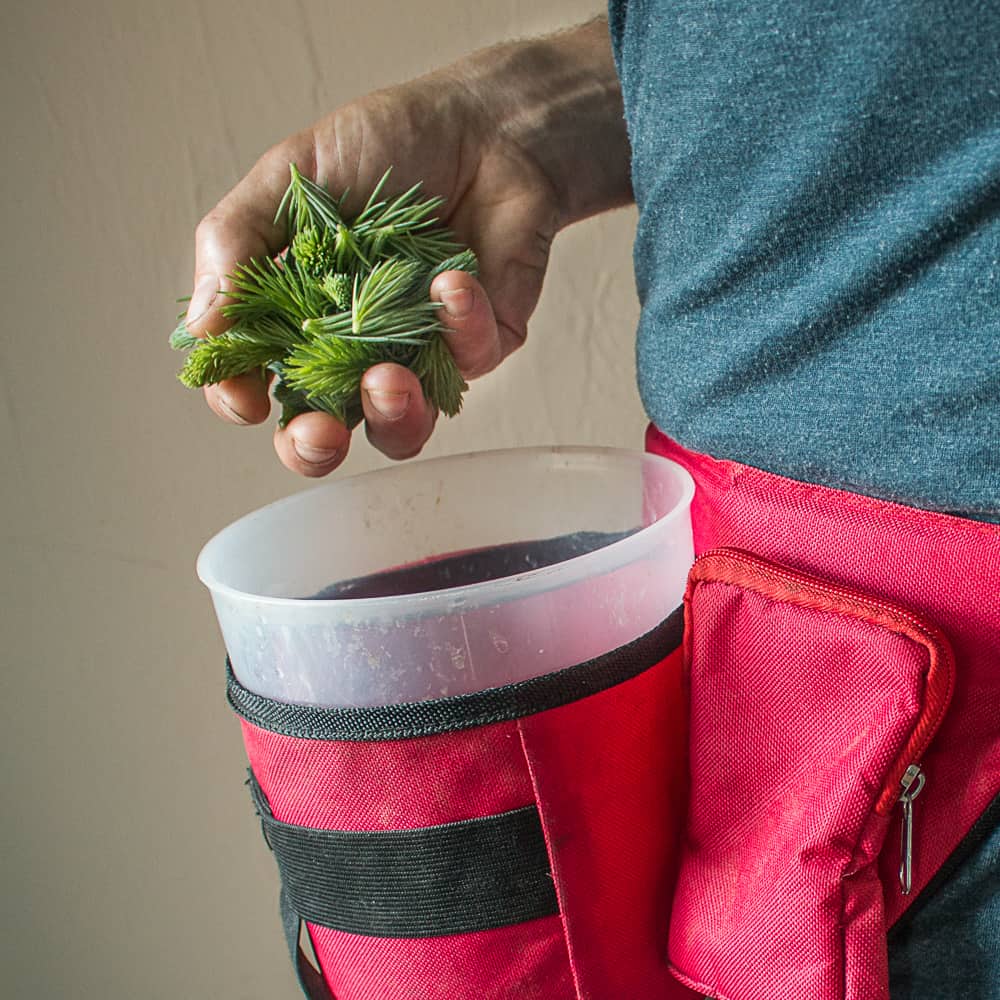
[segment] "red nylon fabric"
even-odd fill
[[[686,641],[689,654],[695,638],[706,639],[705,635],[695,636],[692,624],[692,597],[697,587],[706,583],[727,584],[739,590],[748,590],[794,609],[830,613],[834,617],[825,619],[818,616],[791,616],[791,621],[814,619],[822,628],[820,638],[825,639],[824,631],[837,631],[839,626],[851,624],[854,629],[861,627],[871,643],[904,640],[899,649],[911,648],[925,663],[918,676],[921,688],[919,716],[876,804],[877,811],[887,815],[898,799],[899,781],[908,765],[919,760],[939,727],[954,690],[955,672],[954,656],[945,636],[930,623],[916,618],[908,609],[833,585],[824,580],[776,566],[736,550],[717,550],[699,559],[689,575],[686,605]],[[776,635],[780,639],[792,644],[797,640],[793,629]],[[831,656],[831,666],[836,669],[838,656]],[[890,651],[883,650],[880,655],[886,658]]]
[[[749,1000],[756,997],[877,998],[885,994],[883,945],[873,951],[886,926],[898,919],[1000,789],[1000,527],[915,509],[790,480],[735,463],[691,453],[650,427],[646,447],[688,468],[698,485],[692,510],[696,554],[726,545],[850,589],[898,603],[940,628],[955,654],[955,685],[950,707],[921,761],[928,783],[915,804],[913,895],[903,896],[896,887],[901,810],[894,809],[885,832],[876,813],[862,827],[858,844],[827,843],[827,850],[848,849],[873,856],[885,835],[887,846],[878,856],[880,883],[863,879],[844,899],[839,919],[846,922],[842,981],[821,960],[819,970],[810,964],[815,955],[792,946],[770,958],[778,968],[799,970],[803,977],[796,992],[784,977],[779,991],[767,993],[768,977],[749,942],[730,956],[724,991],[718,987],[718,958],[699,960],[691,956],[710,939],[710,932],[686,934],[687,904],[678,898],[672,927],[679,965],[688,964],[688,981],[728,1000]],[[910,710],[907,693],[882,690],[885,702],[879,705],[879,667],[869,658],[858,659],[854,637],[841,636],[824,654],[832,664],[847,658],[851,680],[836,672],[836,686],[817,674],[808,690],[772,691],[775,715],[741,720],[735,708],[721,716],[732,727],[743,727],[746,741],[758,748],[741,766],[751,772],[721,778],[713,794],[742,794],[741,782],[756,780],[755,768],[792,768],[828,738],[827,726],[849,735],[831,719],[824,687],[832,696],[848,683],[864,704],[865,724],[855,735],[862,742]],[[718,679],[719,699],[728,690],[752,701],[771,680],[762,650],[753,651],[754,625],[741,629],[741,651],[726,677]],[[739,607],[716,609],[721,623],[738,614],[745,623],[775,618],[774,628],[791,642],[783,676],[787,687],[796,654],[807,663],[816,652],[801,638],[801,623],[784,622],[776,605],[751,607],[752,599],[742,594]],[[804,781],[804,817],[787,816],[783,808],[774,808],[773,837],[754,827],[762,866],[770,863],[769,853],[795,850],[782,838],[801,818],[814,828],[822,819],[821,804],[809,798],[808,782]],[[737,884],[728,894],[727,926],[734,926],[761,902]],[[711,733],[694,733],[694,772],[710,779]],[[863,788],[892,753],[888,744],[860,767],[857,778]],[[782,912],[780,886],[772,911],[779,933],[795,923]],[[764,950],[774,931],[755,923]],[[889,640],[880,640],[885,658],[897,656]],[[807,852],[810,865],[823,862],[814,845]],[[845,793],[835,786],[826,789],[833,799]],[[741,978],[739,968],[753,967],[755,974]],[[834,901],[828,896],[828,919],[834,919]],[[737,799],[734,837],[743,803]],[[850,820],[852,806],[832,826]],[[821,983],[818,993],[803,985]],[[874,804],[878,788],[869,789]]]
[[[320,965],[338,1000],[482,1000],[545,997],[554,1000],[691,1000],[699,994],[671,979],[666,954],[672,890],[678,885],[673,917],[675,959],[692,987],[732,1000],[841,1000],[884,996],[884,930],[910,902],[895,889],[898,852],[881,846],[899,843],[899,810],[880,816],[878,798],[912,732],[898,721],[922,710],[927,664],[905,636],[852,618],[801,634],[801,622],[775,596],[740,592],[714,596],[688,638],[693,644],[739,641],[742,670],[699,678],[711,712],[693,708],[691,828],[677,850],[686,799],[688,730],[679,651],[623,684],[557,709],[473,730],[380,743],[296,739],[242,724],[252,768],[277,820],[309,826],[345,830],[406,829],[495,814],[537,803],[550,854],[561,914],[491,931],[424,939],[380,939],[310,927]],[[685,451],[651,429],[647,447],[687,466],[698,486],[693,509],[696,551],[729,545],[865,593],[897,601],[940,627],[956,653],[957,675],[952,705],[922,762],[929,782],[916,804],[914,894],[924,885],[1000,787],[1000,529],[807,485]],[[836,898],[829,879],[845,853],[858,867],[849,890]],[[733,845],[757,859],[746,880],[727,867]],[[782,790],[761,809],[753,793],[755,780]],[[782,865],[791,851],[800,863],[794,887]],[[794,816],[784,807],[789,787],[803,797]],[[762,621],[786,642],[763,645]],[[695,650],[693,662],[718,662],[718,651]],[[865,723],[851,734],[838,709]],[[775,923],[752,916],[762,899]],[[831,755],[849,766],[822,771]],[[753,748],[748,758],[731,756],[733,746]],[[833,660],[841,673],[816,668]]]
[[[413,828],[503,812],[536,802],[546,836],[560,904],[560,915],[478,933],[416,939],[375,938],[308,925],[322,973],[338,1000],[498,1000],[544,998],[548,1000],[684,1000],[694,995],[670,976],[664,952],[670,893],[675,874],[676,842],[684,807],[686,724],[681,688],[681,653],[679,649],[630,680],[566,706],[509,722],[434,736],[383,742],[324,741],[289,737],[241,722],[253,771],[276,819],[311,827],[356,830]]]
[[[323,829],[354,830],[411,829],[506,812],[534,803],[534,794],[515,722],[498,723],[469,731],[454,732],[411,739],[374,742],[324,741],[289,737],[258,728],[241,719],[248,758],[276,820]]]
[[[520,720],[519,726],[553,860],[553,874],[567,935],[578,997],[599,1000],[682,1000],[696,996],[671,977],[664,956],[670,896],[676,872],[677,844],[684,815],[687,729],[682,688],[680,649],[656,666],[628,682],[572,704]]]
[[[523,1000],[577,1000],[566,952],[562,923],[558,915],[515,926],[442,938],[406,939],[381,939],[349,934],[320,927],[310,927],[315,952],[321,955],[324,975],[337,1000]]]
[[[909,638],[825,602],[804,600],[801,588],[783,595],[771,587],[751,589],[759,580],[720,579],[715,571],[726,555],[696,562],[686,600],[686,657],[690,668],[691,790],[684,854],[671,923],[670,956],[686,979],[722,996],[774,1000],[797,998],[888,997],[885,941],[875,864],[887,822],[876,810],[884,788],[898,784],[896,765],[924,713],[930,659],[927,647]],[[879,902],[875,912],[852,905],[857,898]]]
[[[357,830],[410,829],[500,813],[534,803],[534,793],[515,723],[499,723],[470,730],[404,740],[373,742],[325,741],[284,736],[241,721],[246,748],[253,771],[276,820],[322,829]],[[321,971],[338,1000],[502,1000],[514,996],[575,1000],[560,918],[553,917],[476,933],[423,939],[372,938],[307,924]]]

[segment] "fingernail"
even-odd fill
[[[366,390],[367,396],[372,407],[386,420],[393,421],[400,419],[407,412],[410,401],[410,392],[392,392],[377,390]]]
[[[198,320],[207,312],[219,290],[217,277],[209,275],[200,279],[193,292],[186,315],[186,323],[192,323]]]
[[[248,425],[249,421],[232,406],[227,398],[219,393],[216,397],[219,407],[232,419],[236,422],[243,425]]]
[[[293,438],[292,443],[296,455],[304,462],[317,466],[329,464],[340,454],[341,449],[336,448],[330,449],[315,447]]]
[[[460,288],[441,292],[441,300],[448,315],[455,319],[461,319],[465,317],[472,311],[474,299],[473,292],[467,288]]]

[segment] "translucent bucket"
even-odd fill
[[[656,626],[680,604],[693,555],[689,510],[694,488],[687,471],[662,457],[624,450],[544,447],[477,453],[403,464],[312,488],[251,513],[220,532],[201,550],[197,575],[209,587],[235,675],[251,691],[284,702],[339,707],[405,703],[461,694],[521,681],[580,663],[626,644]]]

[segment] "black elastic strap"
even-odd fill
[[[283,887],[280,896],[280,905],[283,927],[293,967],[296,971],[298,981],[304,995],[310,1000],[335,1000],[322,975],[307,957],[300,943],[300,936],[304,928],[304,922],[295,909]]]
[[[266,839],[275,856],[290,911],[309,923],[351,933],[387,938],[420,938],[472,932],[512,925],[559,913],[540,817],[534,804],[492,816],[409,830],[365,831],[320,830],[276,821],[252,773],[249,783]]]
[[[305,922],[298,912],[283,883],[279,898],[280,911],[284,934],[291,961],[304,996],[311,1000],[335,1000],[322,974],[308,958],[301,944],[301,936],[305,929]],[[266,842],[270,844],[264,820],[271,815],[270,807],[252,771],[248,771],[248,785],[255,810],[262,823],[262,830]]]

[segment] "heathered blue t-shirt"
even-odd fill
[[[1000,2],[990,0],[839,0],[832,2],[693,0],[612,2],[608,12],[633,152],[633,186],[640,213],[634,263],[642,308],[637,350],[640,391],[649,416],[662,430],[688,447],[799,479],[968,516],[1000,519]]]

